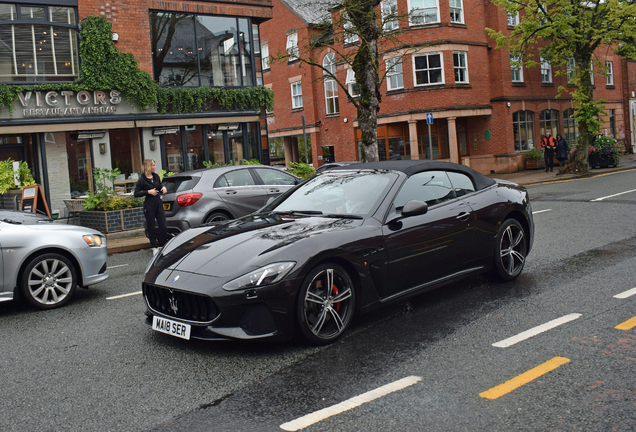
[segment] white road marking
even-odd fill
[[[142,291],[138,291],[140,292],[135,292],[126,294],[109,297],[106,298],[106,300],[110,300],[123,298],[136,295],[142,294]]]
[[[503,348],[511,346],[519,342],[556,327],[579,318],[582,315],[578,313],[574,313],[551,321],[523,332],[517,335],[492,344],[493,346]]]
[[[123,265],[119,265],[111,266],[107,267],[107,269],[110,269],[126,266],[130,265],[128,264],[121,264]]]
[[[621,195],[629,193],[636,192],[636,189],[632,190],[631,190],[615,194],[599,198],[591,200],[591,202],[595,202],[604,200],[605,199],[610,198]]]
[[[636,288],[632,288],[632,289],[626,291],[618,294],[613,296],[615,297],[614,298],[622,299],[627,298],[635,294],[636,294]]]
[[[327,408],[315,412],[281,425],[280,428],[287,431],[297,431],[323,420],[384,396],[393,392],[403,389],[416,383],[421,380],[421,377],[414,376],[410,376],[386,385]]]
[[[551,209],[547,209],[545,210],[535,211],[531,214],[534,214],[532,215],[545,212],[551,211]]]

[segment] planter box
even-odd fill
[[[9,210],[20,210],[22,194],[22,189],[16,189],[14,190],[9,190],[5,193],[0,195],[0,209]]]
[[[612,166],[616,166],[616,165],[612,156],[595,153],[591,153],[588,158],[588,163],[591,168],[606,168]]]
[[[525,158],[525,169],[528,170],[541,169],[545,169],[545,162],[544,158],[534,159],[536,158]]]
[[[129,209],[109,211],[84,211],[79,213],[79,225],[95,229],[105,234],[115,232],[143,228],[145,219],[143,207]]]

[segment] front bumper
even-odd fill
[[[281,281],[277,284],[255,289],[226,292],[219,287],[211,289],[214,294],[210,295],[199,293],[186,289],[167,287],[143,282],[142,287],[146,308],[147,323],[152,324],[152,316],[155,315],[191,325],[191,338],[206,340],[243,340],[266,339],[286,340],[293,336],[296,296],[302,282],[300,278]],[[177,304],[182,311],[175,312],[169,305]],[[206,278],[208,283],[216,279],[197,275],[201,278]]]
[[[82,273],[82,279],[81,286],[86,287],[102,281],[108,278],[109,276],[107,272],[107,263],[108,253],[106,243],[105,241],[100,247],[84,248],[74,251],[80,265]]]

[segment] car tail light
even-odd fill
[[[193,205],[195,203],[202,197],[202,193],[187,193],[189,194],[184,194],[177,197],[177,203],[180,207],[184,207]]]

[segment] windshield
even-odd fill
[[[279,212],[306,212],[312,214],[348,214],[365,215],[373,211],[385,195],[386,191],[397,178],[396,174],[386,172],[370,171],[328,171],[323,174],[314,177],[294,190],[285,200],[274,207],[270,206],[264,210]]]

